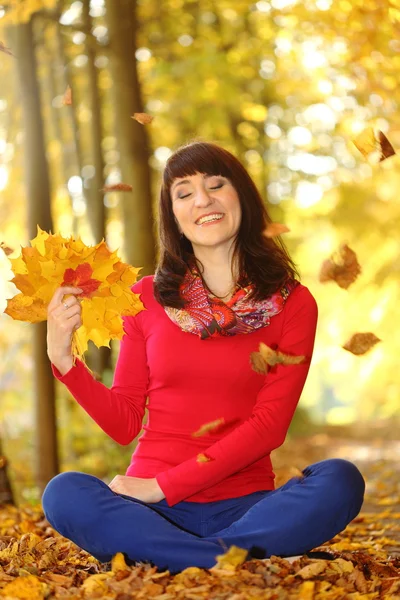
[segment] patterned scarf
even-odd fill
[[[197,267],[192,264],[186,273],[180,287],[180,294],[187,304],[181,309],[165,306],[166,315],[184,331],[198,335],[202,340],[213,337],[230,336],[240,333],[247,334],[270,324],[270,317],[281,312],[287,299],[291,292],[300,282],[289,278],[280,289],[266,299],[259,301],[248,299],[254,287],[253,283],[244,287],[238,285],[230,301],[224,302],[218,298],[210,297],[205,288]]]

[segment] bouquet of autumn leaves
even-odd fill
[[[129,289],[136,281],[140,268],[135,268],[120,261],[115,251],[111,253],[103,239],[97,246],[88,247],[80,239],[64,238],[60,235],[46,233],[38,227],[38,234],[31,242],[31,247],[22,248],[21,256],[10,260],[15,277],[11,280],[21,292],[7,301],[7,306],[4,312],[14,319],[34,323],[47,320],[48,304],[59,286],[76,286],[84,291],[77,296],[81,303],[82,313],[82,325],[73,333],[72,344],[73,357],[84,361],[83,356],[88,347],[88,340],[92,340],[97,346],[109,346],[110,339],[122,339],[124,334],[122,316],[133,316],[145,308],[137,295]]]

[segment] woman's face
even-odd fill
[[[193,175],[175,179],[172,183],[170,190],[173,211],[180,230],[192,244],[194,252],[196,247],[203,246],[211,247],[225,245],[229,247],[239,231],[241,219],[241,208],[238,195],[230,180],[222,176],[197,173]]]

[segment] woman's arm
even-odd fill
[[[242,424],[219,441],[211,445],[204,453],[210,460],[205,463],[198,463],[194,457],[168,470],[158,474],[156,478],[170,506],[188,498],[193,495],[218,483],[232,474],[241,470],[265,456],[278,447],[283,444],[307,377],[313,350],[316,330],[318,311],[316,302],[309,290],[303,287],[298,292],[294,291],[292,301],[288,300],[286,313],[279,348],[281,352],[293,355],[305,355],[307,360],[303,364],[283,366],[279,364],[270,371],[265,378],[265,382],[258,394],[252,415]]]
[[[123,317],[125,333],[120,343],[120,348],[111,389],[107,388],[104,384],[96,380],[86,368],[83,362],[77,359],[75,365],[63,375],[58,370],[56,366],[52,364],[53,373],[68,389],[72,395],[82,407],[103,430],[113,439],[122,445],[127,445],[137,436],[141,429],[145,408],[149,375],[146,357],[145,340],[139,324],[140,313],[134,317]],[[141,280],[132,287],[133,293],[141,293]]]

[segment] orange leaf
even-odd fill
[[[206,434],[211,431],[213,431],[217,429],[222,425],[225,423],[225,419],[223,417],[202,425],[196,432],[192,433],[193,438],[194,437],[200,437]]]
[[[277,223],[269,223],[266,228],[263,232],[263,235],[268,238],[272,238],[277,236],[283,233],[289,232],[290,230],[286,225]]]
[[[350,247],[343,243],[339,249],[339,264],[335,263],[332,257],[326,260],[322,263],[319,275],[319,281],[322,283],[332,280],[336,282],[341,288],[346,289],[353,283],[354,283],[361,271],[361,267],[358,262],[355,252],[349,248]]]
[[[68,106],[72,105],[72,90],[70,86],[68,85],[65,91],[63,98],[63,105],[67,105]]]
[[[372,348],[376,344],[381,341],[382,341],[372,333],[368,332],[366,333],[357,333],[352,336],[342,347],[346,350],[350,352],[355,355],[360,355],[364,354]]]
[[[261,342],[259,346],[259,352],[253,352],[250,356],[250,360],[253,370],[261,374],[266,374],[268,371],[270,366],[275,366],[276,364],[289,365],[299,364],[305,362],[305,356],[295,356],[284,354],[278,350],[276,351],[265,344]]]
[[[153,121],[154,117],[146,113],[133,113],[135,114],[131,117],[140,123],[141,124],[149,124]]]
[[[196,459],[198,463],[206,463],[211,461],[212,459],[203,453],[199,453]]]
[[[123,183],[117,183],[115,184],[105,185],[103,189],[101,191],[105,192],[105,193],[113,191],[131,191],[132,189],[132,185]]]

